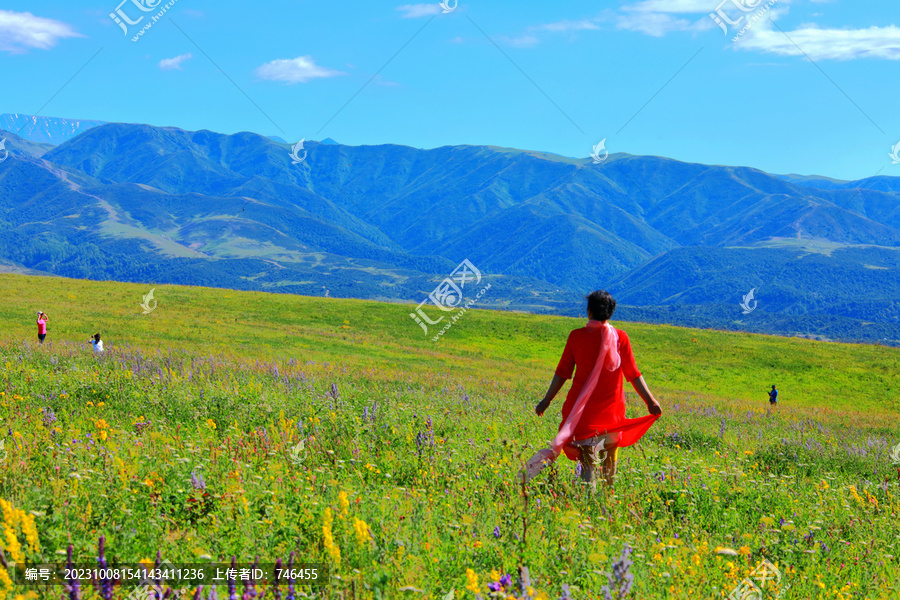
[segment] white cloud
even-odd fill
[[[443,11],[439,3],[435,2],[433,3],[404,5],[396,7],[396,10],[403,12],[402,18],[417,18],[441,14]]]
[[[703,21],[698,22],[676,17],[670,14],[650,12],[626,12],[618,17],[617,24],[618,28],[626,30],[639,32],[656,37],[661,37],[671,32],[678,31],[697,31],[710,28]]]
[[[513,37],[503,36],[497,39],[500,41],[510,46],[521,48],[528,48],[537,45],[540,41],[536,36],[526,33],[521,35]]]
[[[291,84],[302,83],[318,78],[326,78],[346,74],[339,71],[316,65],[311,56],[306,55],[293,59],[279,59],[264,64],[256,69],[256,75],[262,79],[287,83]]]
[[[715,9],[714,0],[644,0],[623,7],[617,17],[617,27],[621,29],[640,32],[656,37],[661,37],[671,32],[682,31],[698,32],[710,29],[714,24],[707,16]],[[703,18],[697,19],[690,15],[703,14]]]
[[[774,28],[766,21],[760,21],[751,31],[751,35],[747,35],[735,44],[736,49],[757,51],[784,56],[803,56],[804,53],[814,60],[850,60],[864,58],[874,58],[890,60],[900,60],[900,27],[892,25],[885,27],[871,27],[863,29],[823,29],[811,24],[792,31],[782,32]]]
[[[670,13],[709,13],[714,11],[716,7],[714,4],[717,0],[644,0],[625,7],[625,10],[639,12]]]
[[[193,58],[191,53],[186,54],[180,55],[172,58],[166,59],[161,60],[157,65],[163,70],[181,70],[181,63],[187,60]]]
[[[67,24],[56,20],[38,17],[28,12],[19,13],[0,9],[0,51],[15,53],[25,53],[29,48],[44,49],[49,49],[56,45],[60,39],[74,37],[84,37]]]
[[[528,28],[531,30],[542,30],[557,33],[563,33],[575,31],[590,30],[597,30],[601,28],[592,20],[588,19],[581,19],[576,21],[566,20]]]

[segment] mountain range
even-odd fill
[[[465,258],[478,268],[493,285],[478,306],[580,315],[585,291],[607,288],[620,300],[619,318],[830,339],[897,343],[900,338],[900,178],[879,177],[853,182],[793,175],[772,175],[753,168],[692,164],[661,157],[611,154],[602,163],[541,152],[486,146],[449,146],[425,150],[395,145],[347,146],[332,141],[306,142],[296,161],[289,145],[254,133],[224,134],[109,122],[93,125],[59,144],[0,131],[10,156],[0,164],[0,269],[97,279],[181,283],[418,303]],[[751,289],[754,303],[750,312],[740,304]]]

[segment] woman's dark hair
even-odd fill
[[[93,336],[96,341],[99,341],[101,337],[99,333],[95,333],[94,336]]]
[[[609,319],[615,311],[616,305],[615,299],[606,291],[594,291],[586,297],[588,304],[588,308],[594,320],[605,321]]]

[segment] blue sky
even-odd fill
[[[0,67],[3,78],[0,112],[144,123],[225,132],[252,131],[292,141],[330,137],[350,145],[392,143],[427,148],[456,144],[489,144],[588,157],[592,146],[605,138],[608,151],[665,156],[691,162],[753,166],[774,173],[820,174],[845,179],[900,174],[888,154],[900,138],[900,28],[896,0],[779,0],[725,0],[644,0],[600,3],[579,1],[533,2],[460,2],[446,14],[438,3],[202,0],[6,1],[0,13]],[[135,42],[131,40],[169,1],[175,4]],[[117,10],[133,22],[126,33],[108,16]],[[709,16],[718,10],[724,30]]]

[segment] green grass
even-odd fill
[[[95,559],[98,535],[106,535],[110,557],[127,563],[153,557],[158,549],[173,563],[286,558],[289,552],[330,565],[329,586],[305,592],[323,597],[446,597],[472,597],[465,571],[470,568],[485,599],[488,581],[527,565],[536,597],[558,598],[565,583],[575,598],[599,597],[611,564],[627,542],[633,549],[634,598],[725,597],[764,557],[777,565],[790,588],[781,598],[896,598],[900,593],[897,553],[900,472],[890,463],[889,450],[900,441],[897,349],[625,323],[639,366],[664,408],[664,416],[638,446],[621,450],[616,490],[590,494],[574,482],[572,463],[563,459],[528,486],[526,497],[512,479],[524,460],[553,437],[562,396],[541,420],[531,410],[546,388],[568,333],[583,320],[471,310],[434,344],[408,316],[412,306],[173,286],[155,286],[156,310],[141,315],[140,300],[154,286],[0,275],[0,367],[0,430],[7,454],[0,466],[0,497],[34,518],[39,544],[29,547],[20,517],[5,515],[0,547],[33,562],[57,560],[70,542],[83,562]],[[39,308],[51,316],[48,344],[36,347],[34,318]],[[85,341],[100,330],[109,352],[93,357]],[[771,383],[779,384],[781,405],[769,413],[766,392]],[[191,472],[203,474],[207,497],[190,485]],[[323,527],[326,507],[333,515],[331,551]],[[42,406],[54,410],[57,422],[43,425]],[[377,403],[377,419],[366,423],[362,412]],[[643,414],[629,389],[629,415]],[[355,535],[355,520],[365,522],[363,540]]]

